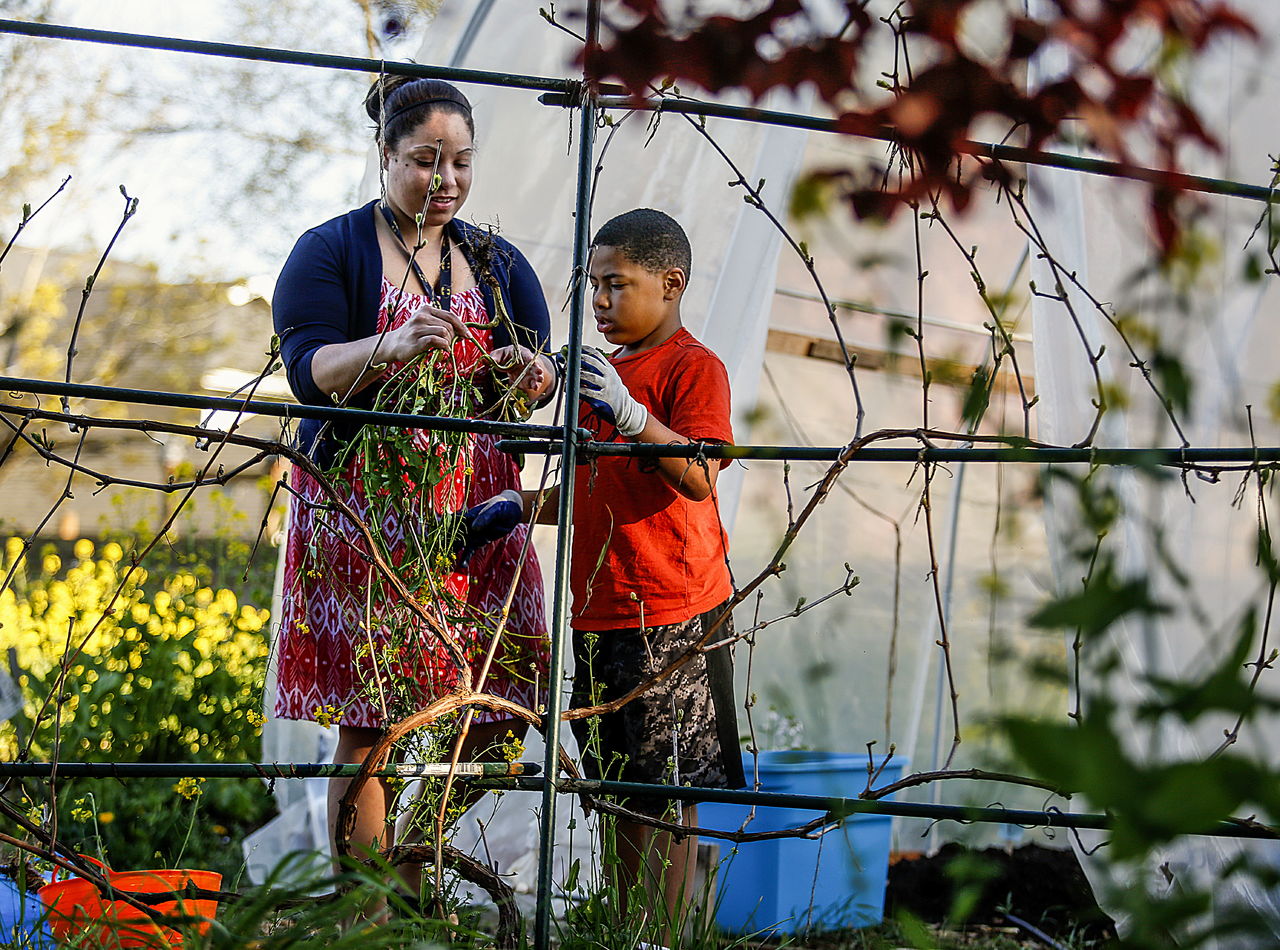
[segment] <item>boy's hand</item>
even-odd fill
[[[602,417],[614,423],[619,433],[628,438],[636,436],[644,429],[648,419],[648,409],[632,397],[615,369],[604,354],[594,347],[583,346],[581,361],[580,396]]]
[[[459,547],[456,552],[454,570],[464,569],[472,554],[480,547],[507,535],[523,520],[523,499],[521,493],[513,489],[508,489],[470,508],[464,513],[462,530],[459,540]]]
[[[508,382],[535,400],[554,392],[558,377],[556,367],[550,358],[520,345],[509,345],[494,350],[491,355],[499,371],[505,374]]]

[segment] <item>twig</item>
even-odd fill
[[[33,219],[55,198],[59,195],[71,180],[72,176],[68,175],[47,199],[32,211],[30,204],[23,204],[21,220],[12,236],[0,252],[0,266],[4,260],[15,244],[20,234]]]
[[[1257,561],[1263,559],[1263,544],[1266,545],[1268,584],[1265,612],[1257,656],[1252,664],[1253,670],[1247,688],[1251,697],[1256,691],[1257,685],[1264,671],[1273,669],[1278,654],[1270,645],[1270,636],[1278,587],[1280,583],[1280,574],[1277,570],[1263,478],[1257,479],[1257,511],[1259,546]],[[1224,731],[1224,740],[1211,756],[1216,757],[1237,741],[1246,716],[1242,711],[1230,729]],[[1256,445],[1252,405],[1247,410],[1251,441]]]
[[[538,12],[541,17],[552,26],[564,32],[585,45],[587,41],[586,37],[580,34],[561,23],[556,16],[555,3],[550,1],[548,9],[540,7]]]
[[[86,280],[81,300],[73,326],[67,352],[65,382],[71,383],[74,357],[77,353],[76,344],[88,301],[98,278],[116,242],[126,225],[136,212],[139,199],[130,197],[123,184],[119,189],[124,199],[125,204],[121,219],[114,233],[104,250],[93,272]],[[69,397],[63,396],[61,402],[63,412],[70,412],[70,404]]]

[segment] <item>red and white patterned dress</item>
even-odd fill
[[[433,631],[416,619],[405,634],[407,612],[367,563],[365,542],[349,519],[327,507],[329,501],[314,478],[296,467],[289,478],[297,497],[292,500],[283,579],[283,604],[277,641],[276,717],[330,722],[359,727],[381,727],[459,685],[458,664]],[[469,661],[469,678],[479,671],[492,639],[495,621],[514,583],[515,589],[505,630],[482,690],[536,709],[546,688],[548,653],[541,572],[531,544],[516,576],[529,526],[521,525],[504,538],[477,549],[464,571],[442,575],[449,596],[426,606],[435,613],[446,600],[453,604],[446,628]],[[521,484],[513,457],[497,450],[495,436],[479,434],[470,437],[456,466],[434,487],[413,496],[425,510],[457,511]],[[384,330],[393,301],[392,328],[400,325],[429,298],[401,290],[383,278],[378,329]],[[400,563],[408,534],[421,526],[420,516],[392,509],[384,515],[380,533],[393,562]],[[361,460],[354,458],[336,484],[357,516],[367,523],[371,512],[361,478]],[[480,288],[451,296],[451,311],[468,324],[488,323]],[[459,339],[452,353],[456,373],[471,376],[479,366],[480,354],[475,344]],[[472,328],[484,350],[492,350],[491,330]],[[477,720],[506,718],[476,709]],[[402,631],[388,640],[388,625]]]

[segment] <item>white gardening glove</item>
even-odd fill
[[[615,369],[604,354],[594,347],[583,346],[581,360],[580,395],[601,418],[614,423],[619,433],[628,438],[638,435],[648,422],[648,409],[632,397]]]

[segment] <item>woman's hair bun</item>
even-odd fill
[[[395,74],[382,74],[373,82],[365,98],[365,104],[366,112],[373,121],[380,123],[384,113],[390,113],[389,102],[396,91],[408,83],[414,81],[413,77]]]
[[[375,138],[385,145],[393,148],[399,140],[439,107],[459,115],[466,121],[469,130],[474,138],[474,127],[470,103],[462,92],[453,85],[442,80],[387,74],[382,74],[371,86],[365,98],[365,110],[375,124]]]

